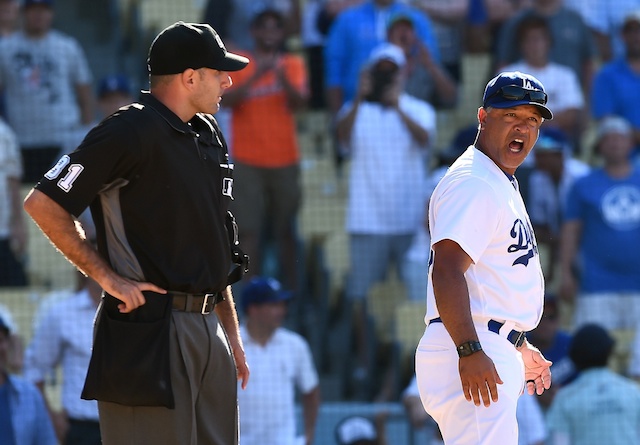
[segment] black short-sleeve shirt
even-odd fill
[[[72,153],[61,158],[36,187],[76,217],[89,205],[96,226],[99,250],[119,274],[132,279],[148,281],[169,290],[189,292],[218,292],[225,287],[231,263],[228,235],[225,226],[225,217],[232,190],[232,166],[229,161],[226,145],[213,116],[198,114],[188,123],[184,123],[150,93],[143,93],[140,101],[121,109],[92,129],[78,148]]]

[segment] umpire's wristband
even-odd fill
[[[460,358],[469,356],[475,353],[475,352],[482,351],[482,347],[479,341],[468,341],[457,346],[457,351]]]

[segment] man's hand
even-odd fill
[[[245,389],[248,383],[250,373],[243,347],[239,345],[232,345],[233,356],[235,361],[237,372],[237,379],[242,382],[240,388]]]
[[[275,70],[278,65],[280,61],[280,56],[273,54],[267,54],[269,55],[256,56],[255,60],[256,66],[254,77],[258,78],[270,71]]]
[[[532,395],[536,393],[540,395],[551,387],[551,374],[550,369],[552,362],[546,359],[538,349],[527,342],[518,350],[522,353],[523,360],[525,367],[525,380],[528,394]]]
[[[116,278],[107,283],[100,283],[102,288],[109,294],[122,301],[118,306],[120,313],[129,313],[135,309],[145,304],[146,301],[142,291],[150,291],[165,295],[165,290],[151,283],[145,282],[137,282],[117,275]]]
[[[55,433],[60,443],[64,443],[69,429],[69,420],[67,415],[65,411],[52,411],[50,414]]]
[[[476,406],[480,406],[481,400],[487,408],[492,401],[497,403],[498,397],[497,385],[503,383],[492,361],[483,351],[480,351],[459,359],[459,371],[463,392],[467,401],[473,401]]]

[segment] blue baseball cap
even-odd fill
[[[242,291],[242,304],[244,312],[251,305],[277,302],[282,301],[286,301],[292,298],[292,292],[283,290],[280,282],[273,278],[255,276],[247,283]]]
[[[542,117],[548,120],[553,119],[553,115],[550,109],[546,106],[547,100],[547,95],[541,82],[533,76],[517,71],[511,72],[502,72],[488,82],[485,88],[483,98],[483,107],[504,108],[509,108],[521,105],[534,105],[540,110]]]
[[[131,94],[131,88],[129,80],[125,75],[119,74],[111,74],[113,75],[108,75],[102,78],[99,84],[98,91],[98,96],[102,97],[108,94],[115,93]]]

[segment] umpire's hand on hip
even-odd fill
[[[159,287],[154,284],[146,282],[138,282],[116,275],[110,279],[105,285],[101,284],[104,290],[109,294],[122,301],[118,306],[120,313],[128,313],[145,304],[146,301],[142,291],[150,291],[163,294],[167,291]]]

